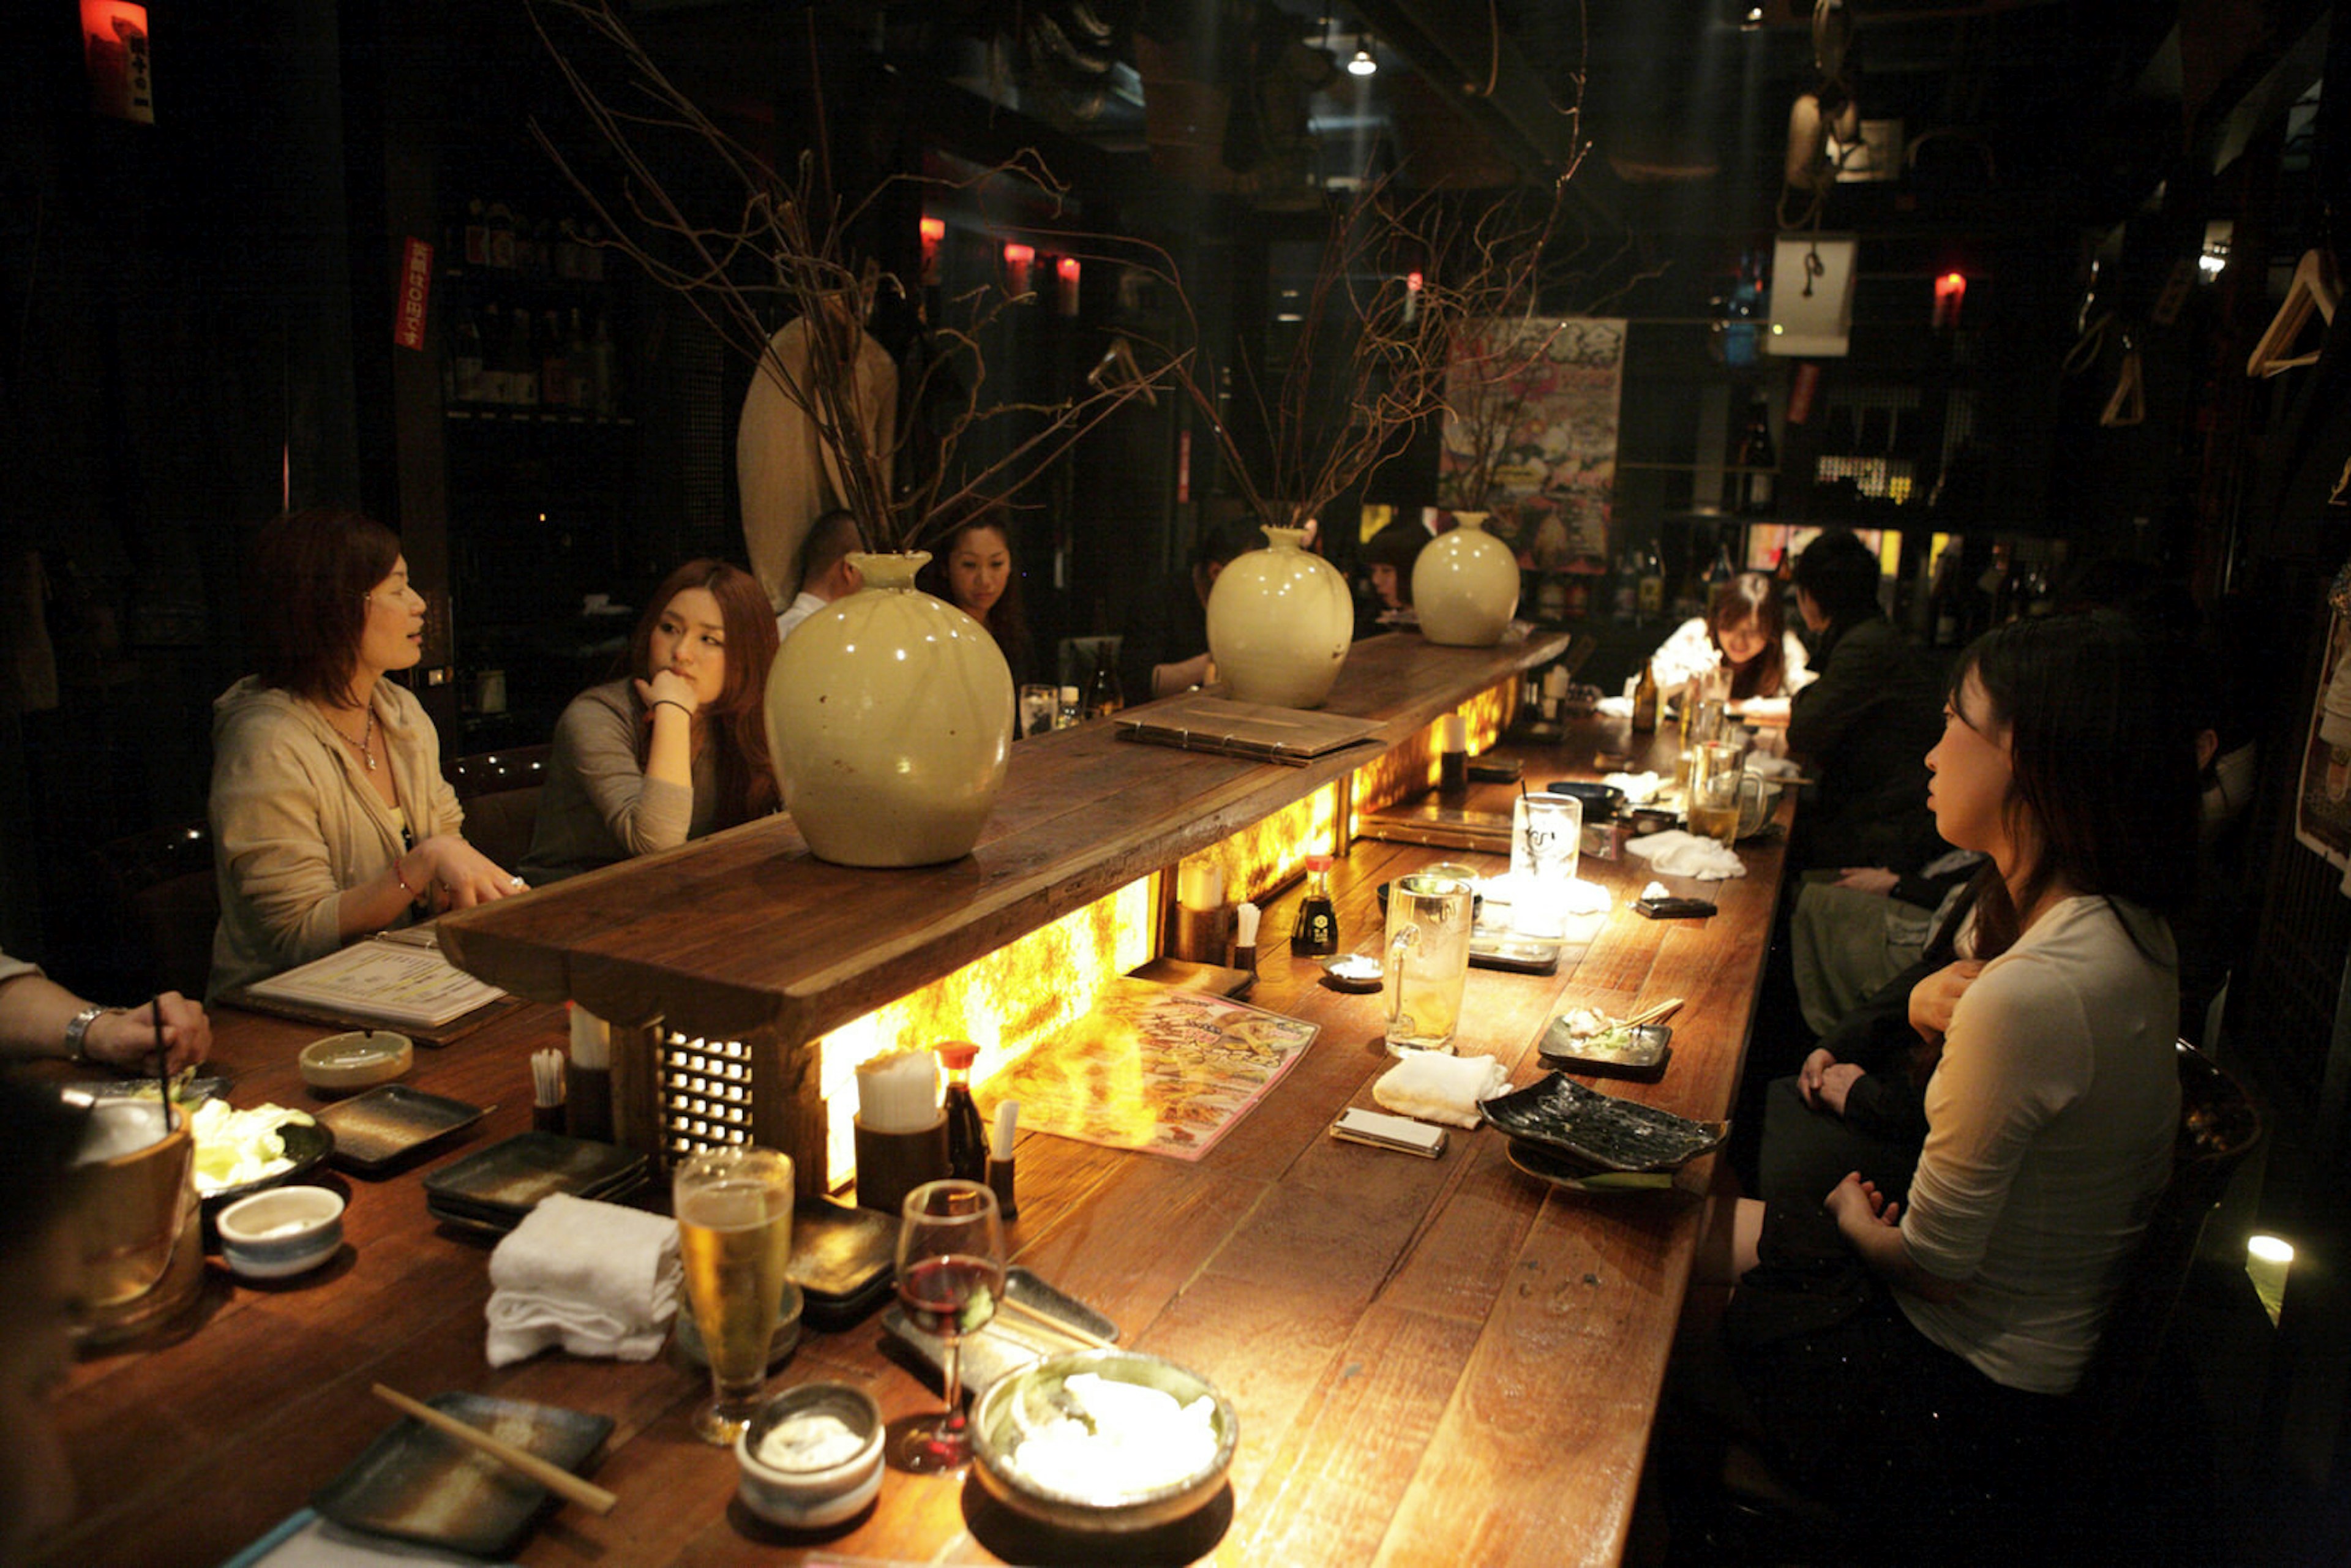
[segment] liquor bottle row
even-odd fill
[[[565,315],[550,308],[534,315],[528,308],[486,302],[478,309],[460,304],[448,340],[444,389],[451,408],[481,405],[541,410],[605,418],[618,416],[622,407],[622,363],[604,311],[595,311],[591,329],[582,309],[575,306]]]
[[[445,241],[444,260],[447,264],[527,277],[601,281],[606,275],[606,246],[598,225],[572,218],[534,219],[506,201],[473,199],[461,220],[450,224]]]

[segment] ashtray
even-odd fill
[[[315,1041],[301,1050],[297,1061],[303,1080],[313,1088],[329,1091],[352,1091],[368,1088],[397,1078],[408,1071],[413,1061],[413,1045],[408,1036],[386,1030],[363,1030],[334,1035]]]
[[[1383,986],[1384,967],[1378,957],[1366,954],[1355,953],[1327,957],[1322,960],[1326,984],[1337,990],[1360,993],[1378,990]]]

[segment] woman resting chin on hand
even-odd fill
[[[312,510],[282,517],[258,530],[249,556],[246,624],[259,668],[215,700],[211,810],[222,913],[214,945],[213,996],[324,956],[349,940],[451,907],[467,907],[523,890],[521,880],[491,862],[461,837],[463,812],[440,769],[437,733],[415,696],[384,676],[420,662],[425,601],[411,585],[395,536],[358,513]]]
[[[779,800],[765,727],[765,691],[778,643],[775,618],[754,577],[737,566],[705,558],[679,568],[653,594],[632,640],[627,675],[580,693],[559,717],[523,877],[536,886],[681,843],[771,812]]]

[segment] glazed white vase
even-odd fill
[[[1505,543],[1483,531],[1483,517],[1473,514],[1457,514],[1458,526],[1430,541],[1418,554],[1412,574],[1413,603],[1423,636],[1432,643],[1458,646],[1490,646],[1499,642],[1513,620],[1521,583],[1515,554]]]
[[[1207,637],[1217,674],[1238,701],[1301,708],[1319,706],[1333,685],[1353,638],[1353,599],[1342,574],[1327,561],[1303,549],[1304,529],[1266,526],[1270,549],[1244,553],[1227,565],[1217,578],[1207,605]]]
[[[972,616],[913,586],[927,553],[852,555],[865,586],[811,615],[785,640],[771,668],[765,700],[769,741],[784,804],[816,856],[837,864],[880,867],[931,864],[957,859],[972,851],[1005,778],[1011,740],[1014,695],[1010,672],[991,634]]]

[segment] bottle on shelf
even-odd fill
[[[1292,935],[1292,952],[1298,956],[1315,956],[1334,955],[1339,949],[1339,927],[1329,886],[1330,855],[1308,856],[1306,886],[1301,898]]]
[[[952,1040],[941,1044],[935,1051],[946,1072],[943,1108],[946,1121],[949,1175],[957,1179],[985,1181],[987,1155],[986,1130],[971,1090],[969,1075],[979,1049],[973,1041]]]
[[[1637,734],[1655,733],[1658,720],[1659,692],[1653,664],[1645,661],[1635,690],[1630,727]]]
[[[1711,603],[1712,593],[1738,575],[1738,569],[1730,549],[1729,539],[1719,531],[1713,558],[1706,571],[1704,581],[1706,601]]]
[[[540,403],[539,368],[532,350],[533,336],[530,318],[527,308],[517,307],[511,313],[508,339],[509,364],[508,402],[519,407],[535,408]]]
[[[453,334],[451,397],[454,402],[471,403],[483,401],[483,383],[485,369],[485,345],[472,310],[461,307]]]
[[[484,360],[478,383],[478,401],[491,404],[503,404],[512,401],[512,358],[507,350],[508,318],[495,302],[484,308],[480,332],[483,341]]]
[[[568,406],[571,401],[571,381],[563,332],[556,311],[550,308],[543,312],[540,319],[538,349],[540,395],[543,405],[552,407]]]
[[[1638,612],[1638,586],[1640,572],[1639,556],[1636,548],[1628,543],[1618,554],[1614,574],[1610,603],[1612,618],[1617,622],[1628,623],[1635,620]]]
[[[1640,553],[1636,588],[1636,616],[1643,622],[1656,619],[1664,611],[1664,567],[1656,545],[1652,543],[1643,547]]]

